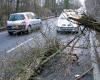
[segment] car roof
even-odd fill
[[[20,12],[18,13],[14,13],[10,15],[19,14],[24,14],[22,15],[28,14],[32,14],[36,15],[32,12]]]

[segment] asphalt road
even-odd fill
[[[85,64],[84,66],[83,63],[87,62],[85,61],[89,61],[92,60],[88,58],[91,56],[87,54],[89,53],[88,49],[75,49],[74,51],[76,54],[77,52],[80,57],[80,64],[82,64],[81,66],[77,67],[76,65],[75,72],[73,69],[73,74],[72,72],[73,76],[72,79],[67,79],[66,76],[67,78],[66,74],[64,78],[64,76],[63,69],[64,71],[66,67],[66,63],[65,65],[62,65],[62,61],[63,59],[67,59],[63,56],[65,55],[66,57],[66,53],[63,55],[60,55],[60,58],[58,54],[59,59],[60,60],[56,61],[58,63],[55,63],[55,59],[54,61],[51,61],[53,65],[50,67],[45,68],[44,72],[39,76],[37,77],[41,79],[37,79],[39,80],[73,80],[75,74],[80,74],[80,73],[83,68],[83,65],[85,68]],[[25,45],[26,46],[28,45],[25,43],[30,43],[32,46],[34,43],[32,45],[32,41],[42,42],[40,43],[44,44],[43,36],[41,35],[40,31],[36,31],[28,35],[16,35],[12,36],[8,35],[7,31],[4,32],[1,32],[0,35],[0,59],[3,56],[8,55],[6,54],[12,55],[11,52],[12,52],[21,46]],[[55,26],[57,21],[58,20],[54,18],[52,19],[51,19],[43,21],[43,26],[42,31],[46,33],[48,36],[46,37],[50,37],[50,38],[55,36],[59,39],[61,44],[65,45],[68,42],[76,35],[75,33],[71,34],[56,34],[56,26]],[[87,47],[89,44],[89,37],[85,37],[89,35],[87,34],[85,35],[83,35],[83,36],[79,41],[76,46],[85,47]],[[82,79],[85,80],[92,80],[91,78],[93,77],[90,77],[92,74],[88,76],[87,75],[87,79]],[[55,68],[51,70],[47,68],[53,68],[51,67]],[[52,72],[52,70],[53,70],[56,69],[56,71]],[[91,65],[91,64],[92,63],[88,64]],[[36,46],[35,44],[34,46]],[[60,63],[61,65],[59,65]]]
[[[3,32],[0,32],[0,54],[1,56],[9,53],[13,50],[11,49],[14,49],[19,46],[24,44],[32,40],[34,36],[35,39],[35,35],[37,37],[41,37],[41,35],[39,31],[34,31],[30,34],[26,35],[26,34],[19,35],[15,35],[11,36],[7,33],[7,31]],[[41,26],[44,28],[42,28],[45,33],[46,31],[47,35],[48,33],[51,34],[53,34],[48,32],[51,30],[53,33],[54,30],[53,26],[54,28],[56,21],[56,19],[52,18],[54,19],[49,19],[42,22],[43,25]]]

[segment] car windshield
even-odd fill
[[[61,19],[67,19],[67,15],[64,13],[63,13],[58,17]]]
[[[24,20],[25,19],[24,15],[20,14],[12,14],[9,19],[9,21],[13,21],[20,20]]]

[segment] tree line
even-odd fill
[[[4,0],[0,0],[0,27],[6,26],[6,20],[8,19],[9,15],[9,14],[17,12],[27,12],[27,11],[36,13],[38,16],[42,17],[47,16],[56,15],[61,12],[63,8],[67,6],[68,0],[63,1],[65,0],[60,1],[62,0],[58,0],[60,2],[58,3],[57,4],[57,0]],[[41,6],[42,3],[43,6]],[[42,2],[44,1],[44,3]],[[64,3],[65,1],[65,5]]]

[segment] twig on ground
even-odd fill
[[[74,80],[79,80],[86,75],[89,71],[93,70],[93,67],[92,67],[89,69],[77,78]]]

